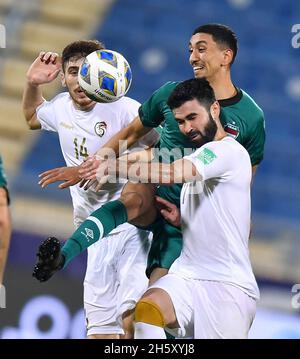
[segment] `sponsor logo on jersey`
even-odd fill
[[[98,122],[97,124],[96,122],[95,128],[94,126],[95,132],[98,136],[103,137],[104,133],[105,134],[107,127],[106,123],[104,122]]]
[[[94,239],[94,234],[93,230],[92,230],[88,228],[83,228],[85,229],[85,233],[83,232],[80,233],[83,235],[84,235],[88,242],[89,242],[89,241]]]
[[[207,165],[214,161],[217,157],[214,152],[207,148],[204,148],[199,154],[197,157],[204,165]]]
[[[73,129],[74,128],[73,125],[63,122],[60,122],[60,126],[61,126],[67,129]]]
[[[238,137],[239,133],[240,132],[238,127],[234,124],[230,123],[227,123],[224,127],[224,129],[227,134],[235,139]]]

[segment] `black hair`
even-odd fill
[[[104,44],[100,42],[97,40],[80,40],[71,43],[64,48],[62,55],[62,67],[64,72],[65,70],[66,64],[72,59],[78,59],[84,57],[97,50],[101,50],[105,48]]]
[[[189,80],[184,81],[177,85],[176,87],[170,95],[167,102],[168,105],[172,110],[181,106],[186,102],[196,99],[198,100],[200,104],[204,106],[207,110],[209,112],[211,106],[216,100],[214,92],[208,81],[204,78],[194,78]]]
[[[238,50],[237,37],[233,30],[228,27],[228,26],[221,24],[208,24],[200,26],[194,30],[193,35],[197,34],[198,33],[203,33],[210,34],[215,42],[221,47],[227,47],[231,49],[233,53],[233,57],[230,66],[234,61]]]

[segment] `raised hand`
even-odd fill
[[[61,69],[61,59],[57,53],[49,52],[40,52],[39,56],[35,60],[30,67],[26,74],[28,82],[32,85],[36,86],[49,83],[53,81],[58,75]]]
[[[50,184],[53,183],[60,181],[64,181],[58,187],[58,188],[63,189],[67,188],[76,184],[80,182],[80,178],[78,173],[79,169],[79,167],[58,167],[60,168],[55,168],[51,170],[46,171],[40,174],[39,177],[40,178],[39,185],[43,188],[44,188]]]

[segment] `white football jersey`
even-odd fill
[[[82,163],[84,159],[93,154],[100,148],[113,136],[119,131],[125,127],[138,115],[139,103],[131,98],[124,97],[113,103],[97,103],[93,109],[89,111],[83,111],[76,109],[68,92],[60,93],[50,101],[43,102],[37,109],[37,116],[44,130],[56,132],[58,133],[61,149],[67,166],[76,166]],[[74,223],[77,226],[95,210],[108,201],[114,200],[120,197],[120,194],[126,180],[121,183],[104,185],[100,191],[96,193],[92,188],[86,191],[82,189],[78,185],[70,187],[74,210]],[[151,146],[159,137],[153,129],[138,145]],[[113,231],[113,233],[118,232],[126,228],[129,224],[124,224]]]
[[[183,236],[183,249],[180,256],[171,267],[170,272],[180,273],[184,277],[203,280],[221,281],[238,287],[255,299],[259,297],[259,292],[249,258],[248,243],[250,228],[251,202],[250,197],[250,186],[252,173],[250,159],[246,150],[232,138],[226,137],[220,141],[209,142],[190,155],[183,158],[192,162],[203,177],[202,182],[184,184],[181,193],[181,209]]]

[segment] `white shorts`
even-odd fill
[[[98,334],[123,334],[122,323],[122,315],[125,311],[133,309],[136,303],[147,288],[148,284],[148,280],[145,274],[148,253],[151,244],[149,238],[151,235],[149,232],[138,229],[132,225],[128,225],[128,229],[108,235],[88,248],[88,256],[87,269],[84,284],[84,305],[87,328],[87,335]]]
[[[166,329],[174,336],[180,338],[185,338],[190,337],[200,339],[227,339],[234,338],[238,339],[247,338],[249,330],[255,316],[256,308],[256,301],[240,289],[232,285],[221,282],[190,279],[186,279],[175,274],[168,274],[157,281],[149,288],[160,288],[164,290],[168,293],[172,300],[176,315],[180,328],[178,329]]]

